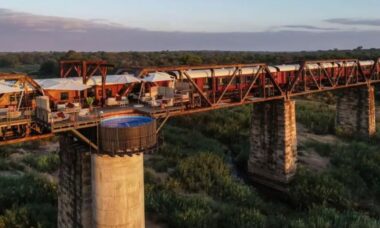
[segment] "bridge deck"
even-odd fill
[[[164,118],[201,112],[273,100],[286,99],[296,96],[354,87],[365,86],[380,83],[380,59],[370,64],[354,60],[331,60],[304,62],[295,69],[273,72],[266,64],[198,66],[170,67],[161,67],[143,69],[138,76],[145,76],[153,72],[171,73],[178,76],[177,81],[188,86],[173,89],[171,97],[161,97],[160,106],[152,101],[145,104],[136,103],[120,106],[95,108],[86,115],[79,116],[79,111],[66,110],[70,117],[66,120],[57,122],[51,121],[43,122],[34,118],[30,115],[22,115],[18,118],[8,119],[0,119],[0,139],[1,145],[12,140],[5,138],[13,131],[20,135],[21,126],[27,125],[32,130],[31,134],[27,134],[25,140],[36,135],[44,135],[97,126],[102,118],[120,115],[146,115],[156,118]],[[212,73],[205,78],[193,77],[194,72],[203,72],[204,69]],[[229,74],[217,79],[214,72],[229,69]],[[241,73],[248,68],[254,69],[253,73]],[[141,96],[137,96],[142,103]],[[187,99],[183,98],[185,92]],[[279,65],[279,69],[285,67]]]

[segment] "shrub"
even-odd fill
[[[313,132],[317,134],[321,134],[334,133],[335,129],[335,110],[327,105],[322,103],[311,102],[305,101],[298,101],[296,107],[296,117],[298,122],[303,124],[306,127]]]
[[[50,204],[28,204],[21,207],[12,207],[11,209],[7,209],[4,214],[0,216],[0,227],[32,227],[45,228],[56,227],[57,221],[57,207]]]
[[[371,227],[375,228],[380,226],[380,222],[374,219],[369,218],[368,216],[362,215],[352,211],[347,211],[340,213],[335,209],[320,207],[313,207],[302,219],[295,220],[290,223],[290,227],[301,228],[314,228],[323,227],[327,228],[344,227],[367,227],[371,228]]]
[[[229,169],[224,162],[222,158],[214,154],[206,152],[208,153],[200,153],[189,157],[179,162],[174,175],[182,184],[183,188],[189,191],[196,191],[194,192],[203,191],[209,193],[218,191],[224,181],[224,179],[229,178]]]
[[[59,162],[60,162],[58,154],[54,153],[55,154],[49,154],[37,156],[31,154],[27,156],[22,160],[26,163],[37,170],[41,172],[48,172],[50,173],[55,171],[58,170],[59,166]]]
[[[290,197],[293,203],[298,206],[303,208],[307,208],[311,205],[323,205],[328,206],[328,205],[342,208],[346,208],[351,206],[349,195],[345,188],[343,184],[333,178],[333,177],[326,173],[316,174],[304,169],[300,169],[297,173],[296,177],[290,188]]]
[[[257,210],[256,209],[240,207],[226,207],[222,212],[219,218],[219,222],[218,227],[224,228],[237,227],[241,228],[260,227],[265,227],[266,225],[266,217]]]
[[[23,171],[25,167],[15,161],[8,160],[0,157],[0,171],[7,171],[16,170]]]
[[[5,210],[10,208],[14,205],[22,205],[32,203],[36,203],[38,204],[45,203],[53,205],[56,205],[57,195],[57,187],[53,184],[33,175],[26,175],[19,177],[0,177],[0,214]]]
[[[213,210],[212,201],[208,198],[197,195],[189,195],[183,196],[175,193],[169,189],[156,187],[151,185],[145,185],[145,203],[147,211],[153,212],[158,215],[159,219],[167,223],[171,227],[215,227],[213,220]]]

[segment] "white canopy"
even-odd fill
[[[9,93],[21,92],[23,90],[18,87],[12,87],[6,84],[0,83],[0,94]]]
[[[141,79],[129,74],[125,74],[121,75],[107,75],[106,80],[106,85],[125,84],[132,83],[136,83],[141,82]],[[96,85],[100,85],[102,84],[102,80],[101,76],[93,76],[88,80],[87,85],[93,86]]]
[[[163,72],[154,72],[156,73],[152,73],[148,74],[148,76],[141,80],[148,82],[155,82],[166,81],[170,81],[174,80],[173,76],[170,75],[170,74]]]
[[[101,76],[92,76],[87,82],[84,86],[82,77],[59,78],[47,79],[37,79],[36,81],[43,89],[50,90],[68,90],[81,91],[89,88],[93,86],[98,85],[98,86],[102,84],[102,80]],[[125,74],[123,75],[107,75],[106,80],[106,85],[126,84],[131,83],[138,83],[142,80],[130,74]]]
[[[56,90],[75,91],[81,91],[90,88],[91,86],[86,85],[82,84],[82,81],[76,80],[74,80],[70,78],[58,78],[54,79],[40,79],[35,81],[44,89],[47,90]]]

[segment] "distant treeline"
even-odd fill
[[[0,68],[13,68],[18,69],[17,67],[23,65],[35,65],[40,66],[37,71],[25,73],[40,75],[53,75],[57,73],[59,60],[67,59],[74,60],[105,60],[109,63],[114,64],[116,68],[130,66],[136,67],[155,66],[185,65],[221,64],[244,63],[258,63],[279,64],[296,63],[305,60],[328,59],[345,59],[349,58],[362,59],[377,59],[380,55],[380,49],[365,49],[359,47],[352,50],[336,50],[321,51],[281,52],[247,52],[215,51],[172,51],[150,52],[77,52],[71,50],[67,52],[31,52],[9,53],[0,53]]]

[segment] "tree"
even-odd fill
[[[14,67],[20,64],[20,63],[19,59],[17,55],[9,54],[8,55],[2,56],[0,56],[0,67]]]
[[[69,50],[62,58],[62,60],[83,60],[84,58],[84,57],[81,52],[77,52],[73,50]]]
[[[49,75],[47,76],[53,75],[57,75],[58,73],[58,66],[57,61],[53,60],[48,60],[44,62],[40,65],[40,67],[39,71],[40,75]]]
[[[183,64],[188,65],[199,65],[203,63],[202,58],[198,55],[190,53],[188,54],[181,58],[183,59],[182,60]]]

